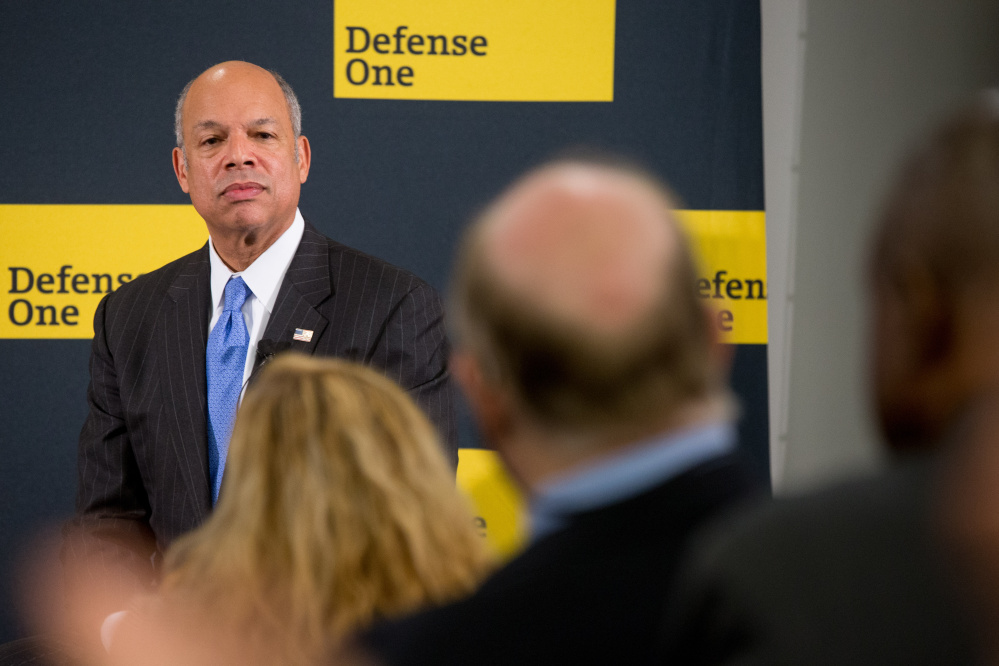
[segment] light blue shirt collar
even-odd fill
[[[721,456],[734,450],[736,442],[735,430],[732,424],[725,422],[717,422],[657,437],[629,446],[621,451],[545,484],[536,490],[530,504],[532,541],[563,528],[571,515],[616,503],[638,495],[710,459]]]

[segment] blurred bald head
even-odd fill
[[[673,214],[674,201],[662,185],[638,171],[585,162],[556,162],[530,173],[501,195],[469,230],[459,260],[453,295],[457,345],[473,352],[489,381],[513,394],[522,409],[544,424],[564,428],[597,428],[623,422],[656,422],[688,402],[709,396],[719,389],[719,373],[711,355],[712,335],[706,314],[696,294],[696,275],[687,242]]]
[[[670,204],[662,193],[634,175],[584,164],[565,164],[546,168],[515,186],[490,212],[483,228],[484,256],[496,280],[509,292],[518,294],[537,309],[575,325],[611,335],[625,332],[647,314],[664,289],[668,263],[677,250],[677,232],[668,211]]]

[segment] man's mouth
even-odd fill
[[[254,182],[238,182],[230,185],[224,189],[222,195],[231,201],[241,201],[253,198],[262,192],[264,188],[261,184]]]

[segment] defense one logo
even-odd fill
[[[7,204],[0,208],[0,286],[0,338],[13,339],[91,338],[93,334],[92,322],[99,300],[141,274],[151,271],[204,245],[207,235],[205,223],[190,205],[57,205]]]
[[[550,101],[613,102],[615,30],[615,0],[546,0],[542,7],[534,0],[505,0],[501,2],[469,2],[465,0],[395,0],[389,4],[362,0],[338,0],[334,4],[334,96],[338,98],[541,102]]]
[[[486,37],[479,35],[471,36],[461,34],[450,36],[442,34],[405,34],[409,26],[399,25],[391,36],[385,33],[377,33],[372,36],[368,29],[362,26],[347,26],[348,40],[347,54],[363,54],[369,51],[382,55],[421,56],[445,56],[462,57],[468,54],[480,57],[486,56],[488,44]],[[390,86],[399,85],[409,87],[413,85],[414,69],[405,63],[394,68],[390,65],[370,65],[361,57],[354,57],[346,63],[346,81],[355,86],[369,84],[377,86]]]
[[[8,307],[8,319],[14,326],[25,326],[32,324],[39,326],[78,326],[79,307],[74,304],[65,304],[59,308],[55,305],[29,300],[33,295],[70,294],[86,295],[110,293],[114,288],[130,281],[133,277],[131,273],[118,273],[115,279],[111,273],[90,273],[72,272],[72,264],[63,264],[57,273],[35,272],[30,267],[18,266],[7,267],[10,272],[10,288],[7,293],[17,295]]]

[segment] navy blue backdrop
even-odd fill
[[[327,0],[217,2],[174,0],[170,2],[4,2],[0,19],[0,104],[5,138],[0,143],[0,203],[190,203],[177,185],[170,163],[175,96],[189,79],[215,62],[241,58],[281,72],[298,93],[304,112],[303,129],[313,147],[312,171],[302,193],[301,210],[327,235],[405,267],[444,290],[455,240],[468,217],[523,170],[568,147],[586,145],[633,157],[669,181],[690,209],[763,210],[759,5],[745,0],[617,0],[614,102],[610,103],[515,103],[348,100],[333,98],[333,4]],[[0,642],[24,632],[11,606],[17,560],[32,532],[63,519],[73,510],[76,439],[84,417],[89,342],[81,340],[0,340]],[[737,346],[732,380],[743,405],[742,442],[764,472],[768,467],[766,345]],[[465,419],[462,446],[476,446],[475,432]]]

